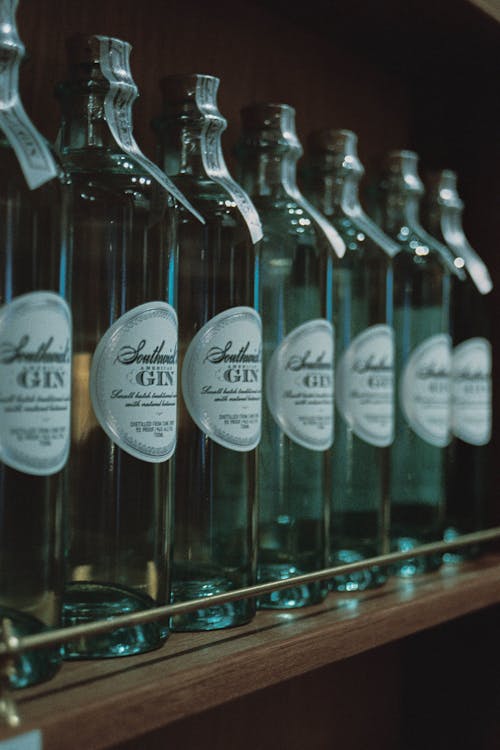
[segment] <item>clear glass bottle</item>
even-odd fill
[[[477,531],[484,527],[486,506],[489,489],[489,463],[491,459],[492,388],[491,383],[491,316],[488,296],[493,287],[488,269],[468,241],[462,226],[463,203],[458,194],[456,173],[449,169],[428,175],[427,185],[428,189],[424,209],[424,222],[430,233],[448,246],[455,258],[455,265],[465,270],[466,278],[453,277],[452,291],[451,330],[453,345],[452,363],[451,416],[453,438],[448,448],[447,465],[446,513],[444,535],[445,540],[451,540],[459,534]],[[479,550],[475,547],[444,554],[444,562],[457,562]]]
[[[340,233],[346,245],[346,253],[333,280],[333,314],[335,329],[336,374],[335,447],[332,457],[332,492],[331,545],[332,564],[342,564],[381,554],[388,550],[389,509],[388,494],[388,451],[394,435],[394,336],[392,325],[392,259],[401,248],[363,213],[357,188],[365,171],[357,155],[357,137],[352,131],[328,129],[311,134],[308,145],[308,159],[303,171],[304,190],[310,199]],[[378,567],[333,579],[332,588],[342,591],[355,591],[382,584],[387,579],[386,571]]]
[[[230,177],[221,151],[221,135],[227,124],[216,105],[219,80],[213,76],[195,74],[166,77],[163,82],[164,110],[154,125],[159,138],[159,163],[205,219],[203,227],[181,207],[179,214],[179,365],[182,369],[182,396],[179,407],[179,430],[176,469],[175,514],[173,556],[173,602],[208,596],[255,583],[256,557],[256,452],[261,430],[261,373],[262,343],[258,293],[258,256],[262,230],[256,210],[240,186]],[[174,630],[211,630],[248,622],[255,613],[255,601],[246,599],[172,618]]]
[[[445,494],[445,456],[450,437],[450,372],[451,364],[450,319],[450,291],[452,274],[459,272],[448,249],[428,234],[419,224],[419,205],[423,192],[423,186],[417,171],[418,157],[414,152],[403,150],[389,153],[379,192],[382,228],[404,249],[394,258],[394,305],[396,402],[395,436],[390,453],[391,542],[392,549],[406,551],[419,544],[441,539],[443,529]],[[439,555],[407,559],[394,567],[397,574],[408,577],[437,568],[442,560]]]
[[[335,271],[335,262],[345,249],[339,236],[303,197],[296,184],[296,164],[303,152],[295,131],[295,109],[285,104],[261,103],[242,109],[242,131],[236,148],[240,180],[260,214],[264,233],[260,261],[260,285],[263,316],[263,363],[265,378],[262,437],[258,452],[259,541],[258,560],[258,581],[278,580],[320,569],[328,565],[328,543],[330,480],[329,464],[333,439],[334,344],[329,283]],[[275,592],[257,600],[260,608],[293,608],[321,602],[329,589],[324,581],[309,584]]]
[[[67,225],[69,205],[68,181],[52,150],[27,117],[19,98],[19,66],[25,52],[16,27],[17,0],[0,0],[0,225],[3,238],[0,249],[0,618],[10,618],[16,636],[32,635],[60,624],[63,571],[61,522],[64,496],[63,467],[67,459],[70,437],[71,316],[67,302],[67,270],[69,261]],[[49,678],[56,672],[61,659],[60,649],[53,648],[26,652],[16,661],[16,674],[10,678],[12,687],[23,687]]]
[[[69,41],[70,77],[57,89],[63,116],[58,142],[63,162],[72,179],[74,205],[71,292],[74,325],[72,443],[67,475],[69,501],[68,518],[67,582],[62,615],[67,626],[165,604],[168,600],[167,547],[173,475],[171,461],[176,439],[177,324],[175,306],[176,240],[174,207],[170,187],[158,168],[141,154],[132,136],[131,106],[138,93],[129,70],[130,44],[107,37],[78,35]],[[96,658],[144,652],[161,645],[168,631],[163,623],[155,622],[69,643],[66,648],[66,658]]]

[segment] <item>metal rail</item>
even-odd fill
[[[183,602],[157,607],[142,611],[75,626],[54,629],[40,634],[19,638],[14,633],[10,619],[1,620],[0,643],[0,721],[11,727],[19,727],[20,719],[15,704],[9,691],[9,679],[15,669],[15,659],[22,653],[39,648],[61,645],[74,639],[96,635],[111,631],[119,627],[134,626],[163,619],[240,599],[254,598],[277,591],[349,574],[373,567],[386,567],[404,560],[429,555],[436,555],[472,545],[489,543],[500,539],[500,525],[483,531],[458,536],[451,541],[430,543],[407,550],[389,553],[342,565],[330,567],[285,579],[258,584]]]

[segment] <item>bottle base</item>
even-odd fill
[[[253,599],[236,601],[214,606],[208,606],[198,610],[175,616],[171,620],[170,626],[172,631],[181,632],[207,631],[228,628],[248,623],[253,617],[255,613],[255,603]],[[230,580],[222,577],[212,578],[213,579],[181,581],[175,582],[172,587],[172,603],[179,603],[183,601],[208,597],[228,592],[237,587]]]
[[[373,588],[377,588],[383,585],[386,581],[388,577],[386,569],[379,566],[372,567],[348,574],[333,577],[329,583],[330,591],[347,593],[354,592],[358,592]],[[350,549],[341,549],[331,557],[331,566],[348,564],[360,561],[366,558],[369,554]]]
[[[390,574],[403,578],[411,578],[415,576],[432,572],[438,570],[442,563],[442,556],[436,554],[404,559],[397,563],[393,563],[390,567]],[[391,541],[391,551],[398,552],[406,552],[417,546],[430,542],[432,540],[426,539],[419,539],[415,537],[402,536],[396,538]]]
[[[154,600],[148,596],[114,584],[91,582],[73,582],[66,586],[63,601],[63,626],[69,626],[82,624],[100,620],[108,620],[120,615],[128,614],[157,606]],[[162,622],[152,622],[139,625],[117,628],[109,632],[93,636],[83,637],[66,644],[64,650],[64,658],[68,660],[110,658],[139,654],[159,648],[168,637],[168,628]]]
[[[443,553],[442,560],[443,564],[448,565],[454,565],[471,560],[475,559],[480,556],[482,552],[481,545],[475,544],[462,547]],[[443,536],[443,541],[448,542],[454,541],[457,537],[466,532],[459,529],[455,526],[450,526],[445,529]]]
[[[328,592],[328,586],[324,581],[311,583],[280,590],[258,598],[257,603],[257,609],[296,609],[321,603],[325,599]],[[292,565],[273,564],[259,567],[258,578],[259,583],[280,580],[285,580],[293,576],[301,575],[306,573]]]
[[[18,689],[28,687],[51,679],[59,670],[62,659],[62,649],[58,647],[51,647],[28,651],[15,658],[15,673],[9,677],[9,684],[12,689]],[[0,607],[0,619],[10,619],[15,637],[22,637],[36,635],[51,629],[39,620],[27,614],[5,607]]]

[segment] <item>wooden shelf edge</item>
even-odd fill
[[[469,3],[483,11],[485,14],[498,23],[500,23],[500,7],[497,0],[468,0]]]
[[[21,711],[22,727],[16,734],[36,728],[43,730],[44,750],[81,750],[110,748],[182,719],[329,664],[348,658],[500,602],[500,555],[491,555],[455,568],[447,567],[436,573],[408,582],[392,579],[382,589],[355,596],[330,594],[322,605],[290,613],[261,612],[245,627],[209,633],[172,634],[162,650],[136,657],[66,664],[50,683],[15,694]],[[0,739],[13,734],[1,731]]]

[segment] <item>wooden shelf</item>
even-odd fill
[[[244,627],[210,633],[172,634],[162,649],[142,656],[91,662],[67,663],[50,683],[16,693],[22,719],[22,727],[17,733],[36,728],[43,730],[43,750],[82,750],[118,747],[120,743],[133,740],[177,721],[325,666],[374,649],[500,602],[500,555],[490,555],[475,562],[444,568],[436,574],[420,577],[414,581],[390,580],[381,590],[355,595],[330,594],[322,605],[294,612],[259,612],[253,622]],[[0,739],[10,735],[1,731]]]
[[[497,0],[468,0],[471,4],[479,8],[487,15],[493,19],[498,23],[500,23],[500,7]]]

